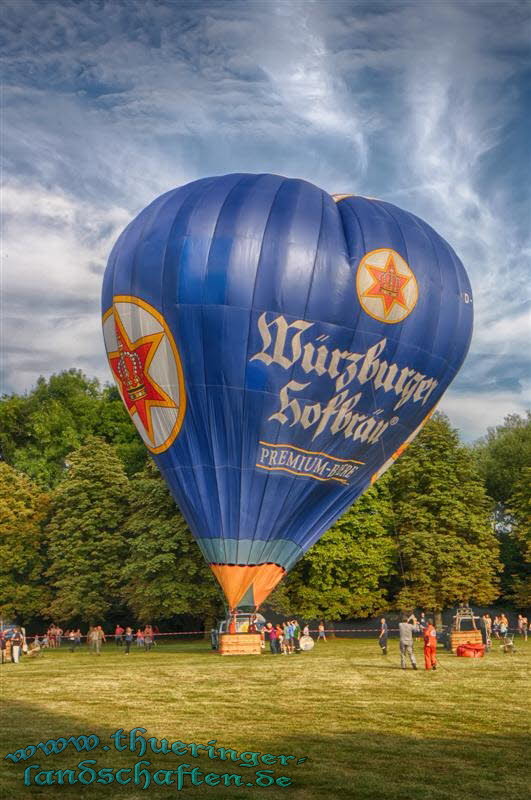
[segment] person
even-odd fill
[[[256,617],[252,616],[249,623],[248,629],[247,633],[257,633]]]
[[[408,656],[412,667],[415,671],[417,667],[415,656],[413,650],[413,633],[419,630],[416,619],[413,614],[408,617],[405,614],[399,624],[399,641],[401,664],[401,669],[406,669],[406,655]]]
[[[74,629],[72,629],[68,631],[68,635],[69,647],[70,652],[74,652],[76,647],[77,642],[76,641],[76,637]]]
[[[492,627],[493,634],[495,638],[500,639],[500,619],[498,615],[496,615],[493,620]]]
[[[132,628],[128,626],[125,630],[125,637],[124,635],[125,643],[125,653],[126,655],[130,654],[130,650],[133,639],[133,633]]]
[[[56,644],[59,649],[61,646],[63,631],[60,626],[56,626]]]
[[[526,616],[519,614],[518,617],[518,630],[521,636],[527,641],[528,629],[528,620]]]
[[[324,623],[325,622],[321,621],[318,626],[318,640],[322,640],[326,642],[325,628]]]
[[[34,638],[34,642],[33,643],[35,647],[39,647],[40,648],[41,644],[38,633]]]
[[[7,656],[7,644],[3,629],[0,633],[0,663],[3,664],[6,662]]]
[[[293,641],[295,652],[299,653],[301,652],[300,643],[301,629],[299,624],[297,620],[292,620],[293,628]]]
[[[34,641],[31,643],[29,648],[28,655],[30,657],[36,657],[40,655],[41,655],[41,649],[39,641],[37,637],[35,637]]]
[[[276,648],[278,654],[286,654],[285,647],[284,636],[284,632],[283,628],[280,624],[276,624],[275,628],[277,636],[276,641]]]
[[[145,650],[149,652],[151,649],[153,642],[153,633],[151,625],[146,625],[144,632],[144,642]]]
[[[507,635],[508,631],[508,620],[505,614],[503,612],[501,616],[500,615],[500,620],[499,629],[501,637],[503,638]]]
[[[310,631],[309,626],[307,623],[303,628],[303,636],[310,636]]]
[[[435,627],[434,627],[432,619],[428,619],[425,627],[423,631],[425,670],[436,670],[437,664],[436,652],[437,646],[437,636]]]
[[[11,658],[12,662],[18,664],[20,659],[20,653],[23,641],[22,633],[20,629],[17,625],[14,630],[13,636],[11,638]]]
[[[486,647],[488,638],[487,633],[487,615],[485,612],[480,619],[480,629],[482,640],[482,642]]]
[[[106,642],[106,638],[101,625],[98,625],[93,628],[92,632],[93,650],[97,655],[101,655],[101,649],[102,643]]]
[[[276,628],[273,626],[271,622],[267,622],[265,628],[265,634],[269,640],[270,646],[270,650],[272,654],[277,654],[277,638],[278,636]]]
[[[284,649],[287,654],[292,654],[293,646],[293,626],[291,621],[286,621],[283,626],[284,642]]]
[[[217,628],[213,625],[210,632],[211,646],[212,650],[217,650],[219,642],[218,641],[218,632]]]
[[[74,634],[75,644],[78,648],[81,644],[82,635],[79,627],[75,630]]]
[[[143,647],[144,645],[144,634],[143,632],[139,627],[135,635],[137,648]]]
[[[118,623],[116,626],[114,635],[115,641],[116,646],[123,646],[123,642],[124,628]]]
[[[379,644],[381,648],[383,655],[387,655],[388,626],[384,617],[381,617],[380,623]]]

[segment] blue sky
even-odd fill
[[[2,139],[3,205],[1,391],[28,391],[39,377],[74,366],[106,382],[109,378],[100,329],[100,285],[107,257],[116,235],[138,211],[163,191],[206,175],[238,171],[271,172],[306,179],[333,193],[357,193],[389,200],[423,217],[450,242],[465,264],[474,289],[475,331],[470,355],[441,405],[466,440],[475,439],[510,412],[522,413],[530,405],[531,161],[531,4],[517,0],[498,2],[352,2],[297,0],[202,2],[4,0],[0,37],[4,54]]]

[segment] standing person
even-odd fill
[[[81,644],[82,635],[79,627],[74,631],[75,643],[76,647],[79,647]]]
[[[496,615],[493,620],[492,627],[493,634],[495,638],[500,639],[500,619],[498,615]]]
[[[325,628],[324,623],[322,620],[318,625],[318,634],[317,641],[322,640],[326,642]]]
[[[301,652],[300,644],[301,630],[300,626],[297,620],[292,620],[293,628],[293,640],[295,651],[297,653]]]
[[[69,643],[69,648],[70,652],[74,652],[76,647],[77,642],[76,641],[76,635],[74,629],[72,629],[68,631],[68,636],[67,636]]]
[[[401,664],[401,669],[406,669],[406,655],[408,656],[412,667],[416,671],[417,665],[413,650],[413,633],[419,630],[416,619],[413,614],[408,617],[405,614],[399,624],[399,640]]]
[[[286,621],[283,626],[284,638],[284,646],[286,654],[291,654],[293,649],[293,627],[291,621]]]
[[[153,642],[153,633],[151,625],[146,625],[144,632],[144,642],[145,650],[149,652],[151,649]]]
[[[503,612],[500,618],[500,634],[503,639],[507,634],[508,632],[508,620],[505,614]]]
[[[7,656],[7,645],[3,629],[0,633],[0,663],[3,664],[6,662]]]
[[[125,653],[126,655],[130,654],[130,650],[133,639],[133,633],[132,628],[128,626],[125,630],[125,634],[124,638],[125,642]]]
[[[276,628],[274,628],[271,622],[267,622],[264,630],[267,637],[269,641],[271,654],[276,654],[277,652],[276,646],[277,634]]]
[[[211,646],[212,650],[217,650],[218,648],[218,631],[214,624],[210,630]]]
[[[118,646],[123,646],[123,636],[125,631],[123,627],[118,623],[116,626],[114,636],[115,640],[115,644]]]
[[[94,651],[97,655],[101,655],[101,650],[102,644],[106,641],[106,637],[100,624],[94,628],[92,633],[94,646]]]
[[[528,620],[526,616],[519,614],[518,617],[518,630],[521,636],[527,641],[528,629]]]
[[[56,639],[57,647],[60,648],[62,639],[63,631],[60,626],[56,626]]]
[[[277,635],[276,642],[276,648],[278,654],[286,654],[285,646],[284,641],[284,632],[283,628],[279,623],[275,627]]]
[[[433,624],[433,620],[429,619],[423,632],[425,669],[428,670],[436,670],[437,662],[436,656],[437,642],[437,637],[436,630]]]
[[[143,632],[139,627],[135,635],[137,648],[143,647],[144,645],[144,634]]]
[[[486,613],[481,616],[480,622],[480,630],[483,644],[486,646],[488,637],[487,634],[487,615]]]
[[[20,657],[20,653],[23,641],[22,633],[20,629],[17,625],[14,630],[13,636],[11,638],[11,659],[13,663],[19,663]]]
[[[382,617],[380,621],[380,626],[379,639],[378,639],[383,655],[387,655],[388,626],[384,617]]]

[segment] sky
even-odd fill
[[[510,413],[523,413],[531,404],[531,233],[531,3],[518,0],[401,2],[317,0],[258,0],[217,2],[4,0],[0,38],[3,55],[1,139],[2,205],[0,393],[29,392],[37,379],[74,366],[106,383],[111,380],[101,334],[100,299],[102,276],[112,244],[125,225],[149,202],[164,191],[204,176],[234,172],[268,172],[305,179],[332,193],[352,193],[381,198],[421,216],[451,244],[467,268],[474,292],[475,330],[468,358],[440,405],[466,442],[475,440]]]

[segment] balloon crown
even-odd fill
[[[136,352],[132,352],[127,349],[117,325],[116,332],[120,357],[116,367],[124,386],[131,400],[139,400],[147,395],[143,380],[143,370],[141,360]]]

